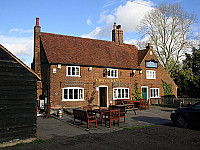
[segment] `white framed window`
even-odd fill
[[[118,78],[118,69],[107,68],[107,74],[108,72],[107,77],[110,78]]]
[[[119,99],[129,99],[129,88],[113,88],[113,98],[114,100]]]
[[[63,94],[62,92],[63,100],[64,101],[75,101],[84,100],[84,88],[78,87],[65,87],[67,88],[63,88]]]
[[[160,96],[159,92],[159,88],[150,88],[150,98],[159,98]]]
[[[156,79],[156,71],[150,70],[146,70],[146,79]]]
[[[67,70],[66,73],[67,71],[67,76],[71,76],[80,77],[80,66],[67,66]]]

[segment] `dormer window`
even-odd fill
[[[107,71],[107,77],[110,78],[118,78],[118,69],[116,69],[108,68]]]
[[[67,76],[71,76],[80,77],[80,66],[67,66]]]

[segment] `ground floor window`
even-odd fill
[[[129,97],[129,88],[114,88],[113,91],[113,98],[116,99],[128,99]]]
[[[150,98],[159,98],[159,88],[150,88]]]
[[[80,100],[84,100],[84,88],[76,87],[65,87],[67,88],[63,88],[63,101],[67,100],[71,101],[74,100],[75,101]]]

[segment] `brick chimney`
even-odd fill
[[[32,65],[32,69],[38,74],[38,76],[42,77],[41,74],[41,58],[40,54],[41,56],[40,51],[40,33],[41,27],[39,25],[39,18],[36,18],[36,24],[34,28],[34,56]],[[37,81],[37,100],[39,100],[39,99],[42,94],[42,81]],[[39,112],[37,108],[37,113]]]
[[[36,24],[34,28],[34,53],[33,68],[32,68],[41,78],[41,68],[40,53],[40,31],[41,27],[39,25],[39,18],[36,18]]]
[[[112,33],[112,41],[120,45],[123,44],[123,30],[121,29],[121,25],[116,25],[116,22],[114,22]]]

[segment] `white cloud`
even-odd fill
[[[15,32],[22,33],[30,33],[34,31],[32,29],[26,30],[25,30],[22,28],[13,28],[9,30],[9,33]]]
[[[15,55],[27,55],[31,56],[32,55],[33,45],[33,37],[26,37],[28,38],[22,37],[11,37],[0,35],[0,40],[2,45],[4,46]]]
[[[117,7],[115,11],[116,21],[117,23],[122,25],[123,29],[127,32],[132,32],[136,31],[137,26],[139,25],[141,20],[142,20],[146,13],[147,13],[152,10],[153,3],[150,1],[136,0],[132,2],[130,1],[129,1],[124,5],[122,6],[121,4],[118,8]]]
[[[108,10],[106,10],[100,13],[100,18],[98,22],[99,23],[101,23],[106,20],[106,16],[108,15],[106,15],[108,12]]]
[[[136,45],[138,42],[138,40],[134,39],[127,39],[129,40],[125,40],[124,43],[129,44],[131,44]]]
[[[27,65],[30,67],[31,61],[32,63],[33,55],[33,37],[12,37],[8,36],[0,35],[0,41],[3,46],[16,56],[20,59]]]
[[[86,22],[88,24],[86,25],[90,25],[89,26],[93,24],[90,18],[88,18]]]
[[[101,32],[102,28],[98,27],[95,27],[97,28],[88,34],[84,34],[80,37],[87,38],[93,38],[97,37],[97,35]]]
[[[88,34],[85,34],[81,36],[84,37],[93,38],[106,37],[110,37],[111,35],[112,26],[115,21],[119,24],[122,25],[122,29],[126,32],[135,32],[137,27],[144,16],[144,15],[152,9],[153,3],[150,1],[137,0],[133,1],[128,1],[125,5],[121,5],[114,10],[112,14],[108,14],[110,10],[106,10],[101,13],[99,21],[96,23],[101,23],[105,22],[107,24],[103,27],[96,27],[96,29],[95,29]]]

